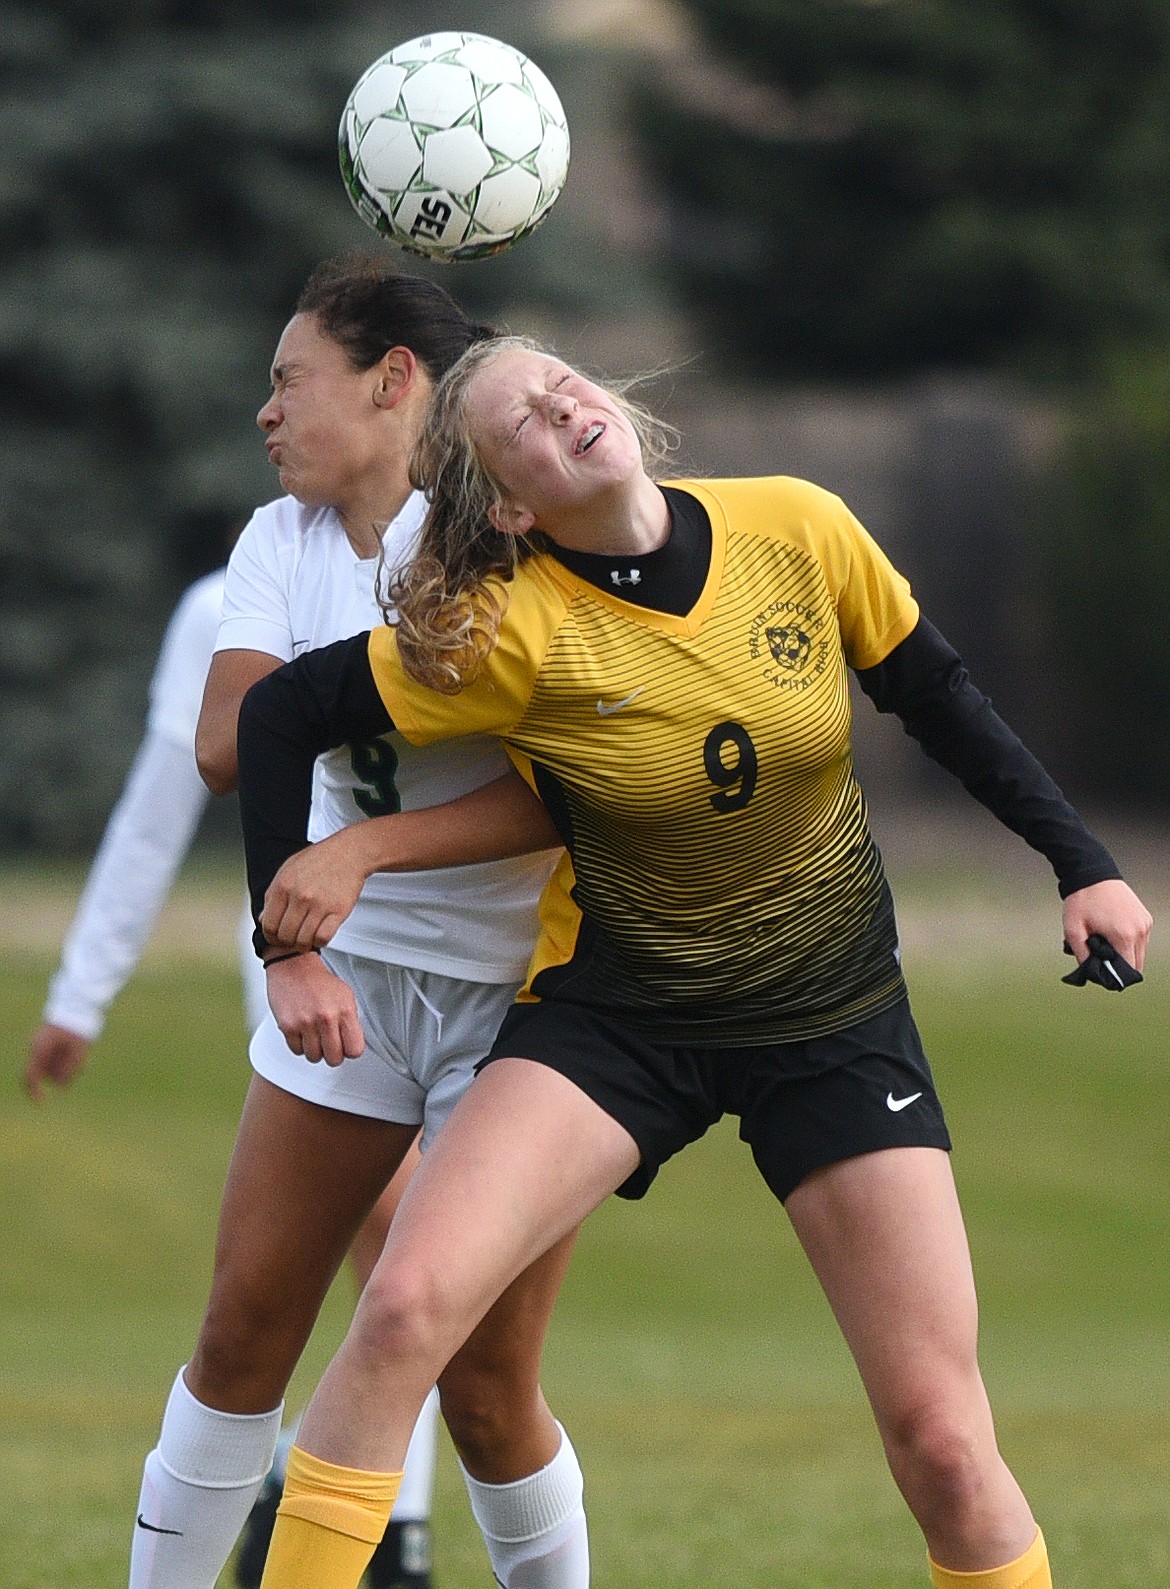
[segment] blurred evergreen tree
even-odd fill
[[[245,0],[0,0],[0,569],[0,712],[7,752],[0,780],[0,846],[82,847],[99,831],[141,729],[148,672],[171,604],[187,580],[224,560],[229,529],[279,490],[253,428],[273,347],[302,282],[318,259],[355,247],[397,253],[366,229],[350,209],[336,166],[336,128],[348,87],[376,55],[434,24],[433,6],[418,0],[283,0],[277,11]],[[437,276],[480,315],[498,314],[509,304],[573,306],[585,289],[589,246],[569,248],[551,223],[519,251],[469,268],[432,266],[398,255],[403,268]],[[442,24],[503,34],[557,73],[556,56],[530,42],[536,6],[497,0],[449,0]],[[621,275],[609,259],[608,286]]]
[[[1081,786],[1136,807],[1170,810],[1170,693],[1167,689],[1167,596],[1170,591],[1170,344],[1116,350],[1104,380],[1073,409],[1062,470],[1046,500],[1038,570],[1049,599],[1045,645],[1056,671],[1058,696],[1065,721],[1075,724]]]
[[[700,97],[676,90],[661,71],[643,86],[638,121],[647,158],[659,177],[670,217],[665,260],[696,312],[740,365],[766,375],[884,377],[938,365],[1003,366],[1045,376],[1075,376],[1115,341],[1165,331],[1170,324],[1170,211],[1165,198],[1170,149],[1170,9],[1165,0],[678,0],[715,56],[741,74]]]

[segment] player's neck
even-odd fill
[[[644,474],[613,493],[598,493],[580,511],[564,514],[546,528],[550,537],[567,550],[605,555],[642,556],[663,546],[670,537],[671,521],[669,507],[661,489]]]
[[[394,489],[381,488],[357,493],[343,503],[335,504],[335,510],[356,556],[362,559],[376,558],[381,550],[383,533],[386,527],[400,512],[411,494],[409,483],[398,483]]]

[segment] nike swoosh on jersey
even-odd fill
[[[641,686],[619,701],[607,703],[600,699],[596,703],[597,713],[602,716],[611,715],[621,710],[632,703],[642,692]]]
[[[922,1092],[920,1091],[896,1100],[891,1092],[887,1092],[886,1105],[891,1112],[899,1112],[923,1096]]]

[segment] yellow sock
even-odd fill
[[[1047,1551],[1042,1533],[1038,1530],[1035,1540],[1026,1552],[1016,1560],[1004,1566],[981,1572],[956,1572],[940,1567],[931,1560],[930,1564],[931,1576],[934,1589],[1053,1589]]]
[[[260,1589],[356,1589],[377,1545],[382,1538],[402,1479],[402,1473],[377,1473],[337,1466],[318,1458],[294,1445],[289,1454],[284,1488]]]

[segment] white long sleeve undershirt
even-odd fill
[[[185,856],[208,797],[190,748],[149,729],[139,748],[122,793],[110,817],[63,947],[60,967],[51,981],[43,1019],[92,1041],[102,1031],[108,1006],[133,972],[170,891],[176,873]]]

